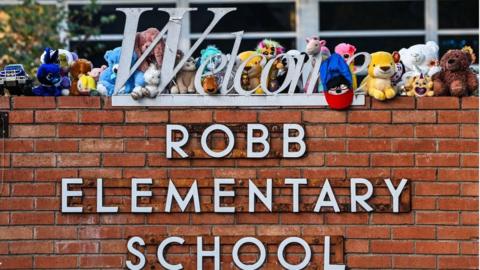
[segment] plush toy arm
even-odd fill
[[[478,78],[476,74],[472,72],[468,72],[467,75],[466,81],[467,87],[469,94],[471,94],[479,90],[479,83]]]
[[[448,95],[448,91],[447,87],[443,81],[443,73],[441,72],[436,74],[432,76],[433,85],[433,89],[435,96],[444,96]]]

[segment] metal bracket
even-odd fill
[[[0,112],[0,130],[1,132],[0,137],[3,138],[8,138],[9,136],[9,123],[8,112]]]

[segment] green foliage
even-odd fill
[[[100,34],[100,27],[104,24],[108,23],[114,19],[114,16],[102,17],[98,19],[101,6],[97,4],[97,0],[90,0],[90,3],[70,12],[66,8],[65,0],[58,0],[56,5],[41,5],[35,0],[24,0],[23,4],[19,5],[3,6],[0,7],[0,66],[12,63],[16,63],[23,64],[25,68],[30,74],[34,74],[36,69],[40,63],[40,56],[47,46],[54,49],[67,47],[67,40],[75,38],[78,42],[79,46],[83,46],[90,49],[86,52],[94,53],[96,50],[103,49],[99,46],[87,46],[86,41],[91,37]],[[88,58],[88,54],[81,57]],[[75,47],[70,49],[75,51]]]

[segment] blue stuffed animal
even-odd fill
[[[121,52],[121,46],[116,48],[105,53],[104,58],[107,62],[108,66],[101,74],[99,78],[99,82],[97,86],[97,89],[102,95],[113,96],[115,84]],[[127,94],[131,93],[133,89],[137,86],[145,87],[144,75],[142,71],[136,70],[132,75],[127,81],[122,89],[121,88],[119,94]],[[133,52],[132,61],[132,67],[137,59],[137,55]]]
[[[61,68],[58,64],[58,51],[54,51],[52,54],[50,48],[46,48],[45,51],[44,63],[40,66],[37,72],[37,78],[41,85],[37,86],[33,90],[34,95],[39,96],[62,96],[62,89],[60,85],[62,81]]]

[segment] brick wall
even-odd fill
[[[300,236],[312,244],[314,256],[309,268],[322,269],[322,235],[331,235],[333,240],[333,262],[344,263],[351,269],[395,268],[416,269],[478,269],[478,98],[398,98],[388,104],[367,100],[367,105],[344,112],[332,111],[324,108],[292,109],[173,109],[113,108],[109,101],[94,97],[65,97],[59,98],[16,97],[0,99],[0,110],[9,112],[9,138],[1,142],[3,182],[0,187],[0,269],[41,268],[123,268],[127,259],[126,242],[129,236],[138,235],[147,240],[148,267],[160,268],[155,256],[157,242],[165,235],[185,236],[188,245],[170,248],[170,259],[183,262],[186,269],[195,269],[194,237],[202,235],[211,242],[213,235],[222,236],[223,269],[231,269],[231,243],[243,236],[254,236],[269,244],[268,269],[279,269],[275,256],[276,244],[288,236]],[[98,176],[106,181],[106,205],[123,201],[122,207],[128,208],[126,179],[134,177],[151,177],[163,183],[169,178],[180,181],[198,178],[200,187],[211,185],[212,177],[234,177],[239,179],[300,177],[338,180],[354,177],[363,177],[372,180],[388,178],[396,179],[407,178],[411,180],[411,211],[399,214],[383,213],[317,213],[305,212],[294,214],[290,212],[217,214],[207,211],[203,213],[105,214],[87,213],[95,208],[93,182]],[[306,127],[308,153],[304,158],[288,160],[272,157],[260,160],[229,158],[217,160],[199,158],[168,160],[164,157],[165,123],[198,124],[211,122],[234,124],[261,122],[265,124],[300,123]],[[61,177],[81,177],[85,179],[83,204],[87,214],[60,214]],[[298,259],[302,256],[294,252],[290,259]],[[212,199],[206,194],[202,201]]]

